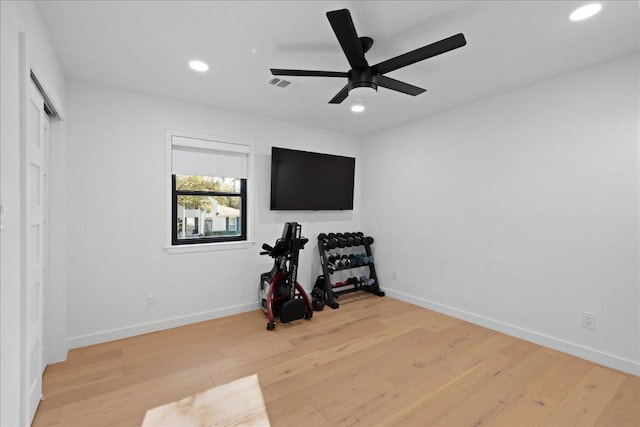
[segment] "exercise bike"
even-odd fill
[[[299,252],[309,240],[301,236],[301,225],[295,222],[285,223],[282,237],[278,239],[273,247],[265,243],[261,246],[264,251],[259,255],[268,255],[274,258],[274,265],[271,271],[261,274],[258,295],[260,304],[268,319],[267,330],[273,330],[276,325],[274,317],[279,315],[281,323],[286,323],[300,319],[311,319],[313,312],[311,301],[306,292],[297,281],[297,275]]]

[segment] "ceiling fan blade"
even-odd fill
[[[382,62],[374,66],[381,75],[389,72],[443,53],[459,48],[467,44],[464,34],[460,33],[455,35],[398,56]]]
[[[326,13],[328,19],[348,61],[352,68],[367,68],[368,64],[364,56],[364,52],[361,41],[359,39],[350,14],[346,8],[340,10],[330,11]]]
[[[283,69],[273,69],[272,67],[271,71],[272,75],[293,76],[298,76],[321,77],[348,77],[348,72],[323,71],[305,70]]]
[[[377,84],[382,87],[410,95],[415,96],[427,91],[424,89],[416,86],[397,80],[390,78],[386,76],[380,75],[378,78]]]
[[[347,98],[349,91],[348,85],[346,85],[328,102],[331,104],[339,104],[341,103]]]

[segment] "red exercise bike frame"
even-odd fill
[[[269,286],[265,300],[260,302],[268,318],[267,330],[273,330],[275,326],[275,308],[277,304],[281,317],[281,322],[285,323],[299,319],[311,319],[313,314],[311,300],[304,289],[297,281],[297,271],[299,252],[309,240],[301,236],[301,225],[293,222],[285,224],[282,238],[278,239],[274,248],[264,243],[262,247],[265,251],[260,254],[267,254],[274,258],[274,267],[271,272],[262,275],[260,287],[263,287],[263,280],[270,275]],[[287,294],[276,295],[277,286],[284,284]]]

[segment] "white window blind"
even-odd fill
[[[248,178],[248,159],[250,147],[246,145],[172,136],[171,151],[172,173],[180,175],[215,176],[229,178]]]

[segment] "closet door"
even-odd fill
[[[45,137],[48,130],[48,118],[45,112],[43,98],[33,83],[30,83],[26,114],[26,127],[24,175],[24,201],[25,205],[24,242],[25,247],[24,260],[25,329],[24,377],[25,383],[26,420],[29,424],[33,419],[42,395],[43,349],[43,309],[44,265],[45,252],[44,241],[44,224],[45,184],[44,179],[46,166],[45,145]]]

